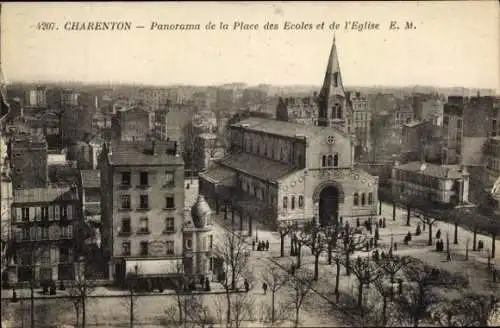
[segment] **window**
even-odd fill
[[[325,167],[326,165],[326,157],[324,154],[322,157],[322,167]]]
[[[283,209],[285,209],[285,211],[288,207],[288,198],[289,197],[285,196],[283,198]]]
[[[123,172],[121,173],[122,177],[122,185],[125,186],[130,186],[131,182],[131,173],[129,172]]]
[[[139,219],[139,228],[138,233],[149,233],[149,225],[148,218],[144,217]]]
[[[339,158],[338,154],[335,154],[333,160],[333,165],[334,167],[338,167]]]
[[[67,206],[65,205],[61,205],[60,208],[60,217],[62,220],[66,220],[67,218]]]
[[[123,234],[130,234],[131,232],[131,219],[129,218],[122,218],[121,230],[120,233]]]
[[[330,167],[332,166],[333,160],[332,162],[333,158],[332,155],[328,155],[328,162],[327,166]]]
[[[65,247],[60,247],[59,250],[59,262],[62,263],[67,263],[71,262],[71,251],[69,248]]]
[[[23,208],[22,209],[22,220],[25,221],[29,221],[29,208],[25,207]]]
[[[359,204],[359,197],[358,193],[354,193],[353,198],[353,204],[354,206],[358,206]]]
[[[43,221],[48,221],[49,214],[48,207],[47,208],[46,206],[41,208],[41,217]]]
[[[148,242],[146,241],[141,241],[140,244],[140,255],[143,256],[148,256]]]
[[[149,185],[148,172],[140,172],[140,185],[143,186],[147,186]]]
[[[209,236],[209,249],[212,249],[213,247],[213,235],[209,235],[208,238]]]
[[[190,250],[191,248],[192,250],[192,240],[191,238],[187,238],[185,244],[186,249]]]
[[[122,242],[122,255],[125,256],[130,256],[131,254],[131,243],[128,241],[124,242]]]
[[[148,195],[140,195],[140,209],[147,209],[149,208]]]
[[[175,201],[173,196],[166,196],[165,198],[166,204],[166,208],[169,209],[174,209],[175,207]]]
[[[175,185],[174,177],[174,173],[172,172],[166,172],[165,175],[165,186],[171,186]]]
[[[167,217],[165,220],[165,231],[168,232],[173,232],[175,228],[174,222],[174,218],[172,217]]]
[[[298,206],[299,208],[303,208],[304,204],[304,200],[303,196],[299,196],[298,199]]]
[[[166,255],[174,255],[174,241],[166,241]]]
[[[295,196],[292,196],[291,199],[291,209],[294,210],[295,208]]]
[[[366,197],[364,193],[361,195],[361,205],[364,206],[365,206],[366,202]]]
[[[373,193],[369,192],[368,195],[368,205],[372,205],[373,203]]]
[[[459,119],[457,121],[457,129],[461,129],[462,127],[462,121],[463,120]],[[496,125],[496,120],[493,120],[493,129],[495,129]]]
[[[124,209],[129,209],[131,208],[130,199],[130,195],[122,195],[120,196],[121,204],[121,208]]]

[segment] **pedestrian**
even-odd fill
[[[252,241],[252,250],[255,251],[255,241],[256,240]]]
[[[266,245],[265,243],[266,251],[270,250],[269,249],[269,242],[270,241],[266,240]]]
[[[245,290],[248,294],[249,290],[249,283],[247,279],[246,280],[245,278],[244,283]]]
[[[268,287],[266,283],[264,282],[262,286],[263,287],[264,295],[266,295],[267,291],[267,287]]]

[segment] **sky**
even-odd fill
[[[500,89],[499,5],[496,1],[416,2],[297,2],[293,3],[273,2],[208,2],[168,3],[160,2],[60,3],[3,3],[1,17],[1,61],[5,81],[60,81],[151,84],[163,85],[175,84],[211,85],[235,82],[282,85],[321,85],[334,33],[328,26],[334,22],[341,25],[335,34],[344,84],[359,86],[385,85],[390,86],[424,85]],[[65,22],[87,22],[91,21],[130,21],[134,27],[129,31],[68,31],[64,29]],[[169,31],[149,30],[153,21],[162,24],[201,24],[201,31]],[[371,22],[379,25],[379,30],[344,30],[345,21]],[[313,30],[283,30],[285,21],[312,23]],[[259,29],[243,31],[231,30],[235,21],[259,25]],[[54,22],[59,30],[43,31],[36,28],[37,22]],[[265,22],[280,24],[280,30],[263,30]],[[390,21],[397,21],[401,28],[397,30],[389,30]],[[412,21],[416,28],[404,30],[404,21]],[[208,31],[203,28],[210,22],[215,23],[217,29]],[[221,21],[229,24],[229,30],[223,31],[218,28]],[[324,30],[314,27],[324,21]],[[135,29],[136,25],[144,25],[145,29]]]

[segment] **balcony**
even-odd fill
[[[142,189],[142,190],[151,188],[151,185],[149,184],[138,184],[140,185],[136,185],[137,190],[138,189]]]
[[[130,230],[127,230],[123,231],[123,230],[119,232],[118,235],[118,236],[123,237],[128,237],[132,235],[130,234],[132,234]]]
[[[129,205],[128,207],[121,207],[117,210],[120,212],[128,212],[132,211],[132,209]]]
[[[151,210],[152,209],[148,206],[141,206],[135,209],[137,210],[135,211],[140,212],[146,212]]]
[[[132,185],[130,183],[126,184],[125,184],[121,183],[123,184],[118,185],[118,189],[122,190],[126,190],[131,189]]]
[[[162,233],[165,234],[175,234],[177,232],[177,228],[176,230],[173,226],[172,228],[168,228],[164,229]]]

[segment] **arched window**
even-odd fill
[[[326,155],[323,155],[322,158],[322,167],[325,167],[326,165]]]
[[[354,192],[353,199],[353,204],[354,206],[358,206],[359,204],[359,196],[357,192],[355,194]]]
[[[295,196],[292,196],[291,199],[291,210],[294,210],[295,208]]]
[[[338,167],[339,158],[338,154],[335,154],[333,158],[333,165],[334,167]]]
[[[333,160],[332,155],[328,155],[328,159],[327,166],[329,167],[333,166],[332,165]]]
[[[370,192],[368,194],[368,205],[372,205],[373,203],[373,194],[374,193]]]
[[[288,207],[288,198],[289,197],[285,196],[283,198],[283,209],[285,209],[285,211]]]
[[[366,197],[364,193],[361,195],[361,206],[365,206],[366,202]]]
[[[299,196],[298,201],[298,206],[299,208],[303,208],[304,204],[304,200],[303,196]]]

